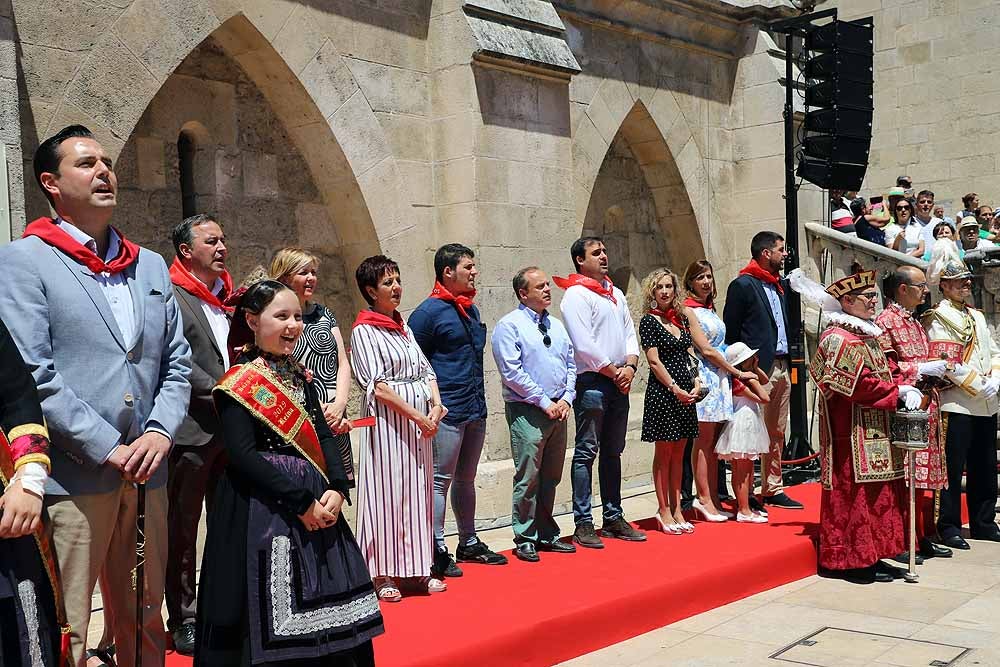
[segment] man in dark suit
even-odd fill
[[[787,254],[783,237],[775,232],[763,231],[756,234],[751,241],[751,261],[728,286],[723,318],[727,329],[726,343],[731,344],[739,341],[758,351],[759,365],[769,376],[769,390],[770,402],[764,406],[764,415],[771,441],[769,453],[762,456],[761,469],[763,503],[788,509],[802,509],[802,504],[788,497],[783,490],[781,459],[787,427],[790,393],[788,330],[785,289],[780,272]]]
[[[218,421],[211,394],[212,389],[230,365],[226,343],[229,331],[231,310],[224,302],[232,292],[232,280],[226,268],[227,249],[221,224],[209,214],[199,214],[186,219],[174,227],[172,235],[176,256],[169,272],[183,320],[184,335],[191,348],[192,360],[190,406],[179,431],[169,460],[168,511],[169,556],[167,565],[165,594],[168,612],[168,627],[178,654],[194,655],[196,598],[195,581],[197,532],[204,501],[210,509],[212,492],[224,465],[223,446],[218,430]]]

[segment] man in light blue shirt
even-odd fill
[[[575,552],[575,545],[558,540],[559,529],[552,516],[556,488],[561,479],[567,444],[567,420],[575,395],[576,368],[572,343],[562,323],[547,313],[552,301],[548,276],[537,267],[528,267],[519,271],[513,279],[513,289],[520,303],[519,307],[499,320],[492,336],[492,352],[501,376],[514,465],[512,523],[515,535],[515,556],[525,562],[539,561],[538,550],[568,553]]]

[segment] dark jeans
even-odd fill
[[[995,508],[998,493],[997,472],[997,416],[974,416],[948,412],[946,449],[948,488],[941,490],[940,513],[937,524],[938,534],[944,539],[961,534],[961,516],[962,474],[966,471],[966,500],[969,516],[970,535],[974,538],[994,533],[997,529],[995,522]]]
[[[226,458],[221,437],[217,436],[203,446],[189,447],[175,444],[169,459],[167,528],[168,532],[168,557],[165,578],[165,596],[168,613],[168,630],[172,631],[184,624],[195,623],[197,603],[196,590],[197,536],[203,505],[210,509],[215,486],[225,466]]]
[[[620,392],[612,380],[594,371],[578,375],[576,387],[577,395],[573,405],[576,425],[575,449],[572,462],[572,485],[574,518],[576,524],[592,522],[592,470],[595,459],[598,459],[598,476],[602,505],[603,521],[608,522],[622,517],[621,498],[621,455],[624,449],[628,422],[629,402],[628,396]]]

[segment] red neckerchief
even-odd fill
[[[653,315],[662,317],[662,318],[678,327],[680,329],[686,328],[686,326],[677,310],[675,308],[671,308],[665,311],[657,308],[651,308],[648,312]]]
[[[751,259],[749,264],[740,269],[740,276],[751,276],[764,283],[774,285],[774,289],[778,290],[778,294],[785,294],[785,288],[781,286],[781,279],[757,263],[757,259]]]
[[[205,284],[192,273],[175,257],[170,267],[169,272],[172,284],[181,288],[205,302],[231,315],[235,309],[223,301],[232,293],[233,285],[232,277],[227,270],[220,276],[224,287],[218,296],[212,293]]]
[[[428,298],[432,298],[439,299],[454,304],[460,315],[466,319],[472,319],[466,310],[472,307],[476,293],[474,289],[471,294],[455,296],[441,284],[437,280]]]
[[[77,241],[59,226],[52,218],[43,217],[35,220],[26,227],[22,237],[36,236],[49,245],[56,248],[84,265],[95,274],[100,273],[116,274],[128,268],[137,260],[139,253],[139,246],[127,240],[120,231],[112,227],[120,238],[120,246],[118,255],[107,264],[91,250]]]
[[[753,258],[744,268],[739,271],[739,275],[749,275],[765,283],[773,285],[779,294],[784,294],[784,289],[780,282],[780,278],[776,275],[769,272],[759,265],[759,263]]]
[[[560,288],[565,290],[573,286],[580,285],[597,294],[607,298],[617,305],[617,301],[612,291],[613,284],[609,277],[607,279],[608,285],[607,289],[601,282],[578,273],[574,273],[565,278],[557,276],[552,276],[553,282]]]
[[[392,318],[381,313],[369,309],[360,311],[351,328],[364,324],[370,325],[406,334],[402,317],[397,311],[394,311]]]
[[[704,303],[697,299],[689,296],[685,298],[683,305],[692,308],[704,308],[715,311],[713,299],[711,297]]]

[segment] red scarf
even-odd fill
[[[713,299],[711,297],[704,303],[690,296],[684,299],[684,306],[692,308],[706,308],[710,310],[715,310]]]
[[[223,302],[232,293],[233,283],[231,275],[226,270],[220,277],[224,287],[218,296],[212,293],[205,284],[192,273],[175,257],[169,271],[172,283],[176,286],[181,288],[205,302],[231,315],[235,308]]]
[[[651,308],[648,312],[655,316],[659,316],[683,330],[688,327],[682,319],[679,312],[675,308],[671,308],[665,311],[657,308]]]
[[[45,217],[34,220],[26,228],[21,238],[35,236],[81,263],[94,273],[116,274],[128,268],[137,260],[139,253],[139,246],[127,240],[117,229],[113,228],[120,238],[120,246],[118,255],[109,263],[105,263],[93,251],[81,244],[57,225],[55,220]]]
[[[364,324],[370,325],[406,334],[402,317],[398,311],[394,311],[392,317],[387,316],[371,309],[360,311],[351,328]]]
[[[607,279],[608,285],[607,289],[601,282],[578,273],[574,273],[565,278],[557,276],[552,276],[552,281],[559,287],[565,290],[573,286],[579,285],[584,287],[596,294],[607,298],[617,305],[617,301],[612,290],[613,284],[609,277]]]
[[[765,283],[773,285],[779,294],[784,294],[784,290],[777,275],[773,274],[761,267],[754,258],[744,268],[739,271],[739,275],[749,275]]]
[[[471,307],[476,294],[474,289],[470,295],[465,295],[455,296],[441,284],[437,280],[428,298],[432,298],[439,299],[454,304],[460,315],[466,319],[471,319],[471,317],[466,310]]]

